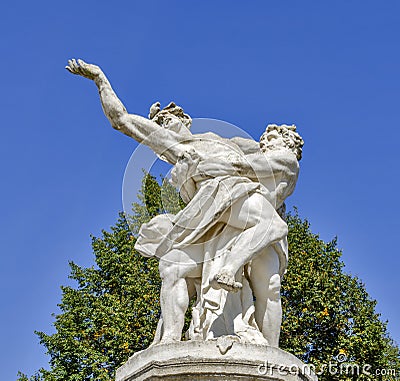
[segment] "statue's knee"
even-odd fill
[[[275,300],[279,300],[280,296],[281,284],[281,278],[279,274],[275,274],[271,276],[269,283],[268,292],[269,290],[269,295],[270,299]]]
[[[176,264],[171,264],[171,263],[160,260],[159,267],[160,278],[162,279],[164,285],[168,284],[172,284],[175,283],[178,278],[178,274],[179,274],[178,268]]]
[[[287,237],[288,233],[288,227],[286,223],[282,220],[280,219],[276,221],[273,221],[270,230],[271,228],[271,233],[272,241],[279,241]]]

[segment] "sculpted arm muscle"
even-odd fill
[[[94,81],[98,89],[101,102],[104,113],[109,120],[113,128],[136,140],[138,142],[147,145],[157,154],[164,157],[170,163],[175,164],[184,147],[178,134],[163,128],[156,123],[148,119],[141,116],[128,113],[125,107],[114,91],[108,79],[98,66],[86,63],[81,60],[70,60],[66,69],[72,73],[83,76]]]
[[[257,153],[253,153],[243,156],[242,160],[232,163],[237,170],[240,175],[247,177],[251,179],[256,180],[263,178],[273,177],[274,175],[270,163],[265,155],[259,151]]]

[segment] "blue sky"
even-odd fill
[[[268,123],[295,123],[306,142],[298,186],[288,205],[297,205],[301,216],[308,218],[314,231],[327,241],[337,235],[347,270],[364,281],[384,320],[388,319],[391,336],[400,343],[398,295],[400,262],[398,245],[400,204],[396,199],[399,187],[399,103],[400,82],[399,69],[400,5],[398,1],[275,2],[269,1],[240,2],[227,0],[194,2],[153,0],[116,2],[88,1],[77,3],[41,1],[2,2],[0,6],[1,72],[1,122],[0,157],[2,180],[0,190],[1,218],[0,225],[2,311],[0,321],[2,329],[2,380],[14,380],[18,369],[30,374],[48,361],[33,330],[53,331],[51,326],[61,294],[60,285],[68,283],[69,259],[87,267],[93,263],[89,236],[113,225],[122,206],[121,193],[123,174],[136,143],[111,128],[102,113],[94,85],[63,70],[68,58],[75,57],[99,64],[109,77],[116,91],[131,112],[147,116],[149,106],[156,100],[166,103],[173,99],[192,116],[220,119],[232,123],[258,139]]]

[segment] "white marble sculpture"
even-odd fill
[[[93,80],[98,88],[103,109],[113,128],[148,146],[162,159],[173,165],[172,178],[187,206],[176,215],[161,214],[142,226],[135,247],[142,255],[158,257],[162,286],[160,298],[162,316],[159,322],[154,343],[180,342],[186,311],[191,297],[196,297],[188,338],[192,340],[220,339],[223,347],[223,337],[229,337],[240,342],[278,346],[282,314],[280,296],[281,279],[287,266],[288,255],[287,240],[288,227],[278,211],[284,209],[284,201],[294,190],[298,175],[303,142],[294,125],[269,125],[259,142],[242,138],[225,139],[211,132],[195,135],[190,132],[191,118],[172,102],[162,110],[157,102],[151,107],[149,118],[130,114],[119,100],[101,69],[97,66],[72,59],[66,67],[70,72]]]

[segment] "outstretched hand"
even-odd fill
[[[89,64],[80,59],[76,60],[77,59],[70,59],[72,60],[68,60],[68,65],[64,68],[66,69],[73,74],[82,76],[87,78],[93,80],[101,74],[102,74],[102,70],[97,65]]]

